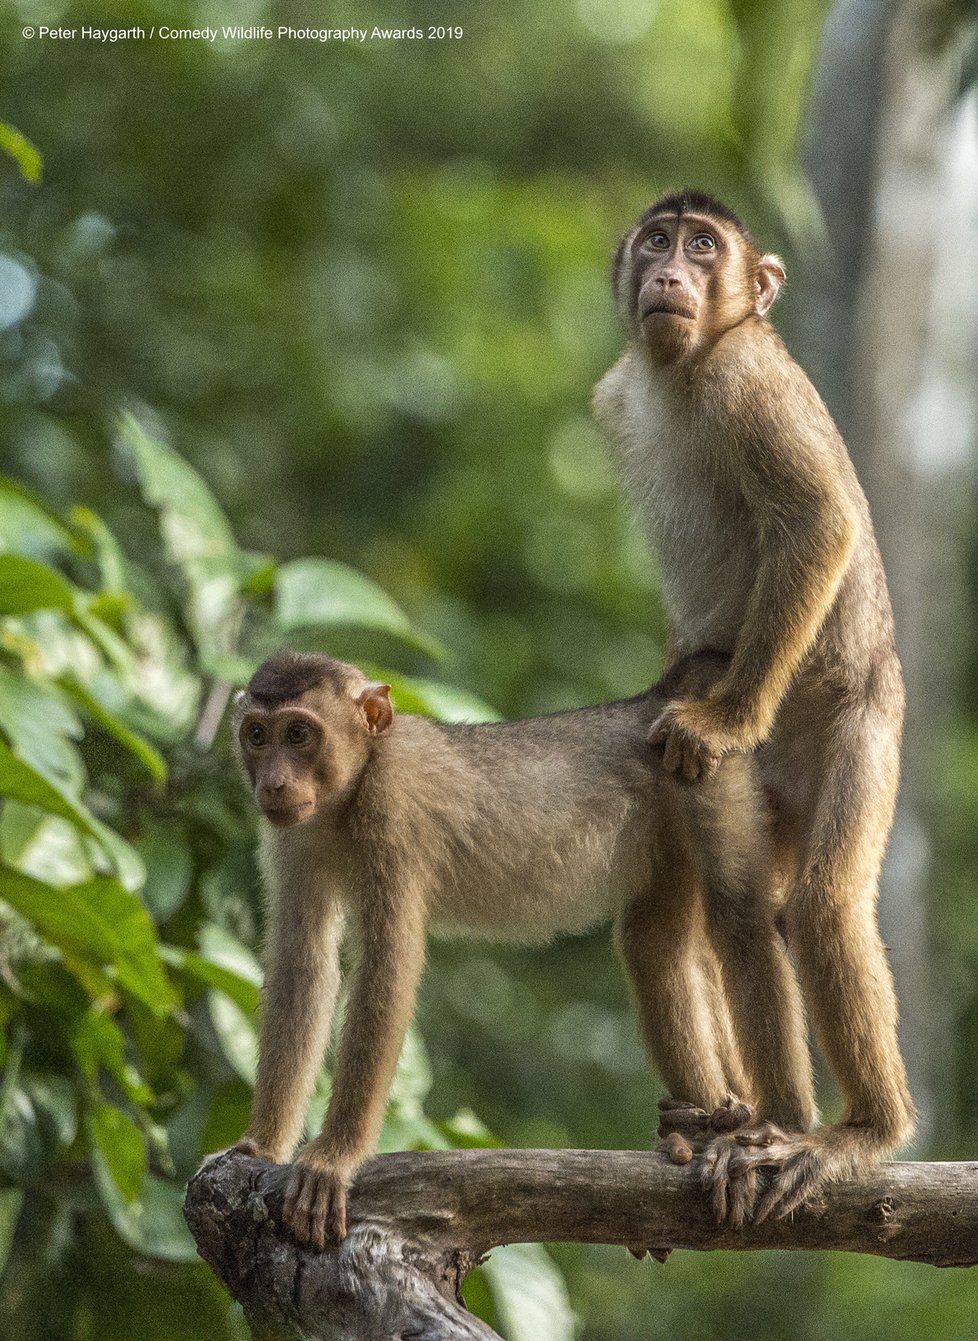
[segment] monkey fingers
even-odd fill
[[[658,1102],[659,1118],[658,1135],[660,1139],[665,1139],[673,1134],[679,1134],[685,1137],[696,1136],[708,1131],[710,1122],[710,1114],[705,1110],[687,1101],[666,1097]]]
[[[661,752],[665,771],[678,774],[684,781],[693,782],[710,777],[715,773],[719,765],[721,753],[691,727],[677,719],[677,708],[667,707],[650,729],[649,740],[652,748]]]
[[[710,1112],[685,1101],[666,1098],[659,1101],[660,1121],[658,1131],[660,1142],[657,1149],[667,1155],[672,1164],[683,1165],[690,1163],[695,1153],[707,1150],[720,1136],[738,1130],[753,1119],[753,1108],[729,1095],[722,1105]]]
[[[346,1181],[337,1173],[297,1163],[290,1178],[283,1209],[283,1219],[299,1244],[312,1246],[316,1251],[323,1252],[329,1246],[341,1242],[346,1236]]]

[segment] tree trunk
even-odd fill
[[[716,1226],[690,1167],[678,1167],[659,1154],[618,1151],[484,1150],[386,1155],[368,1162],[357,1179],[348,1206],[349,1236],[338,1250],[320,1255],[294,1246],[279,1223],[287,1168],[231,1153],[206,1164],[188,1186],[184,1212],[201,1254],[243,1308],[255,1341],[499,1341],[495,1332],[466,1311],[457,1294],[464,1275],[493,1247],[512,1242],[570,1241],[644,1248],[662,1261],[672,1249],[832,1249],[947,1266],[978,1265],[978,1163],[886,1164],[854,1181],[830,1187],[821,1205],[739,1232]]]

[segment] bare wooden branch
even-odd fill
[[[338,1251],[320,1255],[294,1247],[278,1221],[287,1169],[238,1155],[224,1155],[201,1170],[188,1186],[185,1213],[200,1252],[244,1309],[257,1341],[491,1341],[497,1334],[465,1311],[457,1296],[461,1279],[485,1252],[505,1242],[570,1241],[644,1247],[660,1258],[672,1250],[832,1249],[947,1266],[978,1265],[978,1162],[886,1164],[855,1181],[831,1187],[820,1205],[798,1212],[793,1217],[737,1232],[717,1226],[695,1181],[695,1164],[679,1168],[655,1153],[558,1150],[481,1150],[395,1154],[376,1158],[364,1167],[352,1191],[348,1214],[351,1233]]]

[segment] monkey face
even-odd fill
[[[385,735],[395,719],[389,696],[390,686],[372,682],[356,669],[330,659],[283,653],[266,660],[251,682],[260,690],[274,689],[281,697],[264,701],[248,690],[239,697],[235,721],[239,754],[260,811],[275,828],[289,828],[339,808],[348,799],[368,759],[372,738]],[[310,686],[293,693],[297,685]]]
[[[238,742],[243,763],[251,782],[256,803],[264,816],[277,828],[287,828],[311,819],[337,784],[337,763],[320,719],[316,714],[297,706],[289,706],[272,711],[256,710],[246,712],[238,727]]]
[[[730,281],[742,276],[743,262],[735,253],[723,229],[707,216],[662,214],[651,219],[636,233],[631,246],[633,317],[638,335],[651,352],[667,359],[682,354],[699,344],[705,331],[714,324],[719,304],[728,305]]]
[[[616,258],[614,280],[618,305],[634,342],[660,363],[672,362],[709,347],[718,337],[750,315],[764,315],[772,303],[784,278],[784,268],[775,256],[760,257],[745,230],[727,208],[705,196],[669,197],[650,209],[623,240]]]

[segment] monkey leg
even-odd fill
[[[894,805],[898,772],[897,743],[888,718],[864,711],[837,722],[824,760],[801,876],[786,906],[787,930],[821,1047],[839,1082],[846,1108],[840,1123],[805,1134],[787,1134],[770,1127],[758,1133],[739,1133],[726,1170],[729,1178],[748,1176],[760,1169],[768,1169],[768,1183],[758,1205],[756,1220],[787,1215],[818,1193],[819,1188],[885,1156],[911,1135],[913,1108],[897,1037],[897,1003],[886,954],[876,923],[875,908],[879,872]]]
[[[800,987],[783,941],[776,928],[771,910],[763,900],[763,885],[737,879],[712,882],[706,894],[708,931],[717,953],[740,1052],[744,1060],[759,1116],[800,1132],[809,1129],[817,1117],[811,1064]]]
[[[717,777],[687,794],[686,818],[703,883],[707,930],[721,972],[722,990],[732,1018],[737,1047],[746,1066],[759,1117],[795,1130],[807,1130],[815,1120],[815,1101],[803,1006],[797,978],[775,921],[777,884],[768,810],[756,764],[743,756],[726,759]]]
[[[671,1094],[709,1112],[723,1104],[735,1086],[742,1083],[741,1067],[716,989],[718,971],[705,935],[699,889],[694,870],[684,857],[677,855],[666,884],[664,875],[658,889],[636,899],[621,912],[616,928],[616,942],[628,974],[645,1048]]]

